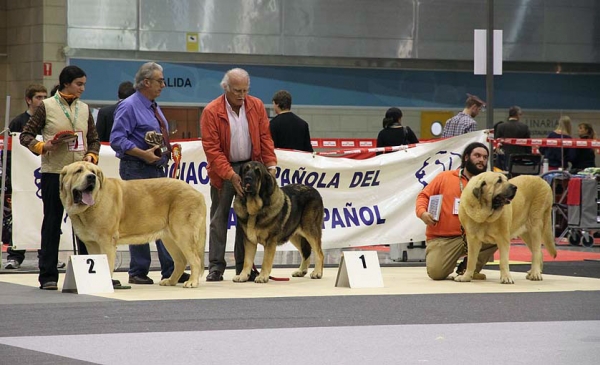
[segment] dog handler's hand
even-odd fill
[[[43,148],[43,152],[45,152],[54,151],[58,149],[59,145],[60,144],[52,144],[50,140],[49,140],[45,142]]]
[[[433,215],[432,214],[428,212],[424,212],[421,216],[420,218],[426,225],[431,226],[438,224],[436,223],[438,222],[433,219]]]
[[[241,177],[237,174],[234,173],[230,180],[236,192],[239,196],[244,196],[244,192],[241,185]]]
[[[154,146],[144,151],[145,156],[144,159],[148,164],[151,164],[160,160],[160,157],[157,157],[155,154],[155,150],[159,148],[160,146],[156,145],[158,146]]]

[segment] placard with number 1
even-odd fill
[[[376,251],[343,251],[339,267],[335,287],[363,288],[378,287],[384,287],[378,256]]]

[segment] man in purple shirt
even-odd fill
[[[135,76],[135,93],[120,103],[117,108],[114,115],[114,123],[110,137],[110,145],[116,152],[116,156],[120,159],[119,172],[123,180],[166,177],[166,166],[170,157],[170,146],[168,140],[168,125],[165,117],[155,101],[160,95],[165,83],[162,66],[153,62],[147,62],[140,67]],[[136,284],[153,284],[153,280],[148,276],[151,260],[149,243],[141,245],[129,245],[130,256],[129,283]],[[175,264],[160,239],[155,241],[161,266],[162,279],[171,277]],[[163,152],[158,145],[152,146],[146,142],[147,132],[163,134]],[[189,274],[184,272],[178,282],[183,283],[189,279]],[[160,194],[160,192],[147,192],[152,193]]]

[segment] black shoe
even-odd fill
[[[462,275],[465,273],[467,265],[468,258],[466,256],[461,263],[457,266],[456,273],[458,275]]]
[[[253,268],[250,273],[248,280],[253,282],[259,274],[259,272],[255,269]]]
[[[41,283],[40,289],[45,290],[56,290],[58,289],[57,282],[51,281],[49,281],[42,284]]]
[[[190,274],[185,272],[181,275],[181,276],[178,281],[178,283],[184,283],[190,279]]]
[[[223,280],[223,276],[220,272],[214,271],[210,271],[206,278],[206,281],[211,282],[221,281]]]
[[[180,277],[178,281],[178,283],[184,283],[190,279],[190,274],[184,272]],[[162,277],[161,280],[168,279],[168,277]]]
[[[115,279],[112,279],[113,290],[114,289],[131,289],[131,286],[122,285],[120,281]]]
[[[129,280],[128,283],[133,284],[152,284],[154,283],[153,280],[146,275],[137,275],[135,276],[129,276]]]

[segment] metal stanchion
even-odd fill
[[[10,105],[10,97],[8,94],[6,98],[5,117],[5,124],[4,129],[1,133],[3,134],[2,164],[1,188],[0,199],[2,206],[0,217],[0,224],[1,222],[3,227],[4,220],[4,203],[5,199],[6,179],[6,174],[8,143],[9,130],[8,125],[9,125]],[[2,264],[1,253],[0,255],[0,267]]]

